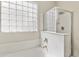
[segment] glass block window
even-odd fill
[[[1,4],[1,32],[28,32],[37,31],[37,4],[31,2],[23,1],[2,1]]]

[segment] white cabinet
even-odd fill
[[[70,35],[61,33],[57,33],[45,31],[41,32],[42,45],[44,54],[44,55],[50,57],[59,57],[70,56],[71,54],[71,44]],[[45,41],[46,39],[46,43]]]

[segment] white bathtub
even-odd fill
[[[0,44],[0,57],[39,57],[43,56],[41,47],[40,46],[39,39],[34,39],[36,40],[27,40],[15,42],[6,43],[2,44]]]
[[[35,48],[26,49],[19,51],[18,51],[14,53],[7,54],[5,57],[43,57],[43,55],[41,47],[33,47]]]

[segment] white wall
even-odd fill
[[[73,15],[74,13],[73,18],[73,50],[74,56],[79,56],[79,2],[77,0],[76,2],[74,1],[70,2],[72,1],[61,1],[56,3],[59,3],[57,5],[62,8],[68,10],[73,11]]]

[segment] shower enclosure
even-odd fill
[[[58,7],[55,7],[47,11],[44,15],[43,27],[43,31],[41,32],[41,36],[43,44],[44,44],[45,39],[47,39],[48,40],[47,45],[48,43],[47,48],[45,47],[47,50],[47,55],[52,56],[56,56],[54,57],[59,56],[71,56],[71,48],[72,40],[71,42],[72,32],[72,12],[67,10],[62,9]]]
[[[71,19],[72,17],[71,16],[72,14],[73,13],[67,10],[62,9],[57,7],[55,7],[46,12],[46,14],[44,16],[44,22],[43,20],[44,24],[43,29],[44,27],[43,31],[50,31],[58,33],[66,33],[71,34]]]

